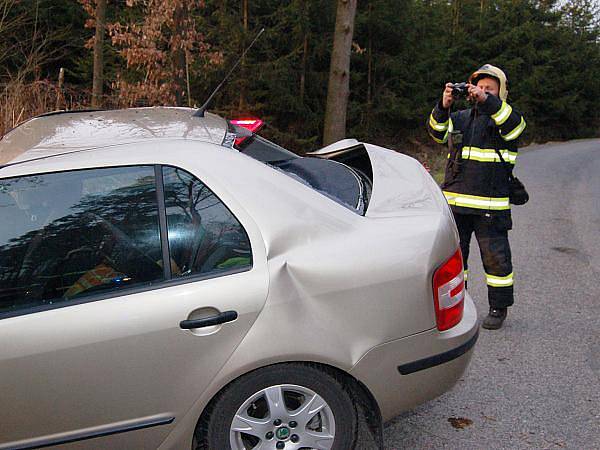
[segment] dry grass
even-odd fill
[[[39,80],[31,82],[25,82],[15,79],[0,87],[0,137],[27,119],[47,112],[64,109],[77,109],[86,107],[89,103],[89,93],[67,89],[59,89],[57,85],[47,80]]]

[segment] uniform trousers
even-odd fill
[[[505,308],[513,305],[514,300],[513,289],[513,270],[511,258],[511,252],[508,237],[508,232],[512,227],[512,221],[510,216],[487,213],[481,215],[469,214],[462,214],[455,211],[454,215],[459,234],[461,251],[463,256],[465,275],[468,276],[468,261],[471,237],[474,232],[478,243],[485,272],[488,289],[488,299],[490,308]]]

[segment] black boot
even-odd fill
[[[493,330],[499,329],[502,327],[503,323],[507,316],[507,308],[490,308],[489,313],[483,322],[482,327],[486,329]]]

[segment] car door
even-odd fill
[[[202,182],[181,169],[155,166],[141,166],[87,170],[1,179],[0,184],[0,345],[0,449],[59,445],[71,448],[156,448],[220,370],[253,323],[267,296],[268,280],[261,237],[249,217],[242,223]]]

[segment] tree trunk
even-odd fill
[[[307,67],[308,51],[308,34],[309,33],[305,32],[303,43],[303,50],[301,67],[300,88],[300,102],[303,103],[304,99],[305,92],[306,76]]]
[[[59,71],[58,85],[56,95],[56,102],[55,109],[56,111],[60,110],[62,105],[64,102],[63,88],[64,82],[64,68],[61,67]],[[66,110],[66,106],[65,104],[65,108]]]
[[[337,4],[336,21],[328,87],[323,143],[326,145],[344,138],[346,130],[346,121],[349,92],[350,59],[355,16],[356,12],[357,0],[338,0]]]
[[[308,61],[309,29],[310,31],[309,22],[307,0],[301,0],[300,5],[301,15],[301,34],[303,37],[303,42],[301,63],[300,82],[300,103],[303,104],[304,100],[306,84],[306,77]]]
[[[101,107],[102,103],[104,66],[103,50],[106,21],[106,14],[107,0],[97,0],[96,7],[95,21],[96,25],[94,45],[93,79],[92,100],[92,107],[95,108]]]
[[[176,105],[180,106],[184,104],[184,100],[187,82],[186,81],[186,65],[187,63],[185,50],[181,48],[171,48],[171,61],[175,77],[176,91],[175,95]],[[174,16],[173,33],[183,37],[186,31],[184,28],[189,11],[188,11],[186,2],[181,3],[183,4],[177,6],[174,12]]]
[[[452,5],[452,10],[453,16],[451,34],[454,37],[457,32],[459,27],[460,20],[461,6],[461,0],[453,0]]]
[[[479,27],[479,31],[481,32],[483,27],[483,23],[484,7],[485,7],[484,0],[480,0],[480,8]]]

